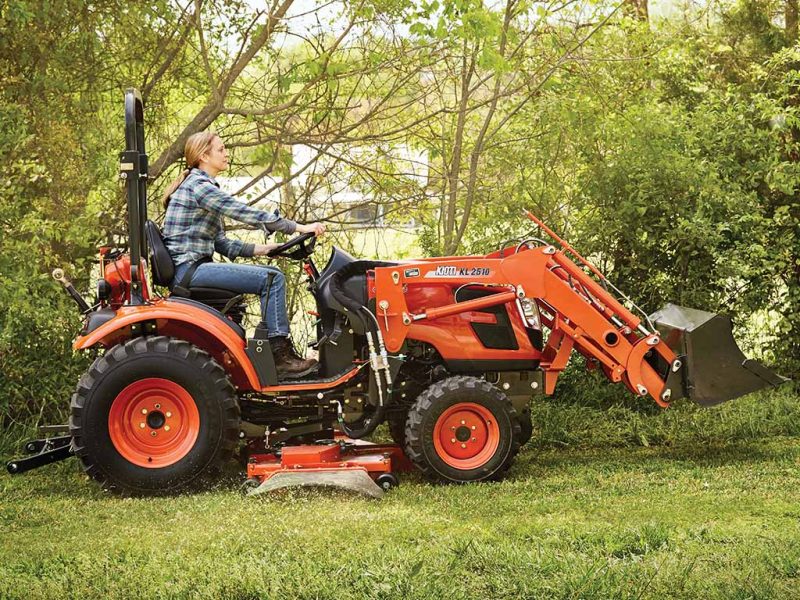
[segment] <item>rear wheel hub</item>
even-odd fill
[[[159,378],[147,378],[132,383],[122,390],[113,401],[109,414],[109,435],[116,450],[127,460],[141,467],[154,468],[166,467],[180,461],[193,447],[198,437],[200,422],[198,409],[192,397],[184,387],[170,380]]]

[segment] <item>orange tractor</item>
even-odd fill
[[[225,289],[188,288],[161,297],[149,283],[170,286],[174,268],[154,223],[147,221],[147,173],[142,102],[136,90],[125,95],[126,149],[121,155],[120,174],[127,188],[129,250],[102,250],[97,303],[91,308],[60,273],[56,273],[86,318],[74,349],[99,351],[95,361],[79,381],[71,400],[69,424],[64,435],[28,442],[29,457],[8,462],[8,471],[18,473],[75,454],[90,476],[109,489],[130,493],[169,493],[206,478],[238,450],[256,492],[300,484],[336,484],[376,496],[397,483],[397,471],[414,467],[431,479],[449,483],[501,479],[533,431],[528,405],[533,394],[553,394],[557,379],[576,350],[610,379],[664,407],[684,396],[710,406],[785,380],[754,361],[746,359],[734,342],[729,318],[669,304],[649,317],[625,297],[599,271],[532,214],[526,214],[550,239],[523,238],[487,255],[440,257],[390,262],[357,260],[335,246],[321,271],[312,260],[315,239],[311,233],[298,236],[274,251],[274,255],[302,261],[319,318],[313,347],[319,352],[319,370],[303,379],[278,381],[268,339],[248,338],[242,325],[243,298]],[[386,421],[395,444],[378,446],[361,440]]]

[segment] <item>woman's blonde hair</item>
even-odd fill
[[[187,168],[183,170],[180,174],[166,189],[162,197],[162,201],[165,208],[168,206],[171,196],[183,182],[188,175],[191,169],[199,166],[200,157],[205,153],[209,151],[213,140],[218,136],[212,132],[206,131],[193,134],[187,139],[184,149],[184,155]]]

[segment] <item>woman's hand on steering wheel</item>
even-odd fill
[[[273,251],[283,244],[277,243],[268,243],[266,244],[255,244],[254,256],[267,256]]]
[[[316,222],[308,224],[302,224],[298,223],[296,229],[296,233],[313,233],[317,236],[321,236],[325,233],[326,229],[324,224],[319,222]]]
[[[283,257],[297,260],[301,260],[311,255],[314,249],[317,237],[325,234],[325,226],[321,223],[317,222],[309,224],[297,224],[295,237],[284,243],[276,243],[256,244],[254,251],[254,256]]]

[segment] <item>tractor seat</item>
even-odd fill
[[[190,298],[205,303],[215,303],[219,302],[226,303],[232,298],[235,297],[241,293],[219,288],[199,287],[190,287]]]
[[[172,293],[172,284],[175,271],[175,267],[171,256],[165,246],[159,227],[152,220],[146,220],[145,229],[150,249],[150,263],[153,281],[155,284],[168,287]],[[224,310],[228,303],[241,293],[221,288],[201,287],[190,287],[188,297],[220,311]],[[240,322],[244,312],[244,302],[240,302],[228,307],[227,313],[236,321]],[[172,294],[178,297],[186,297],[182,295]]]

